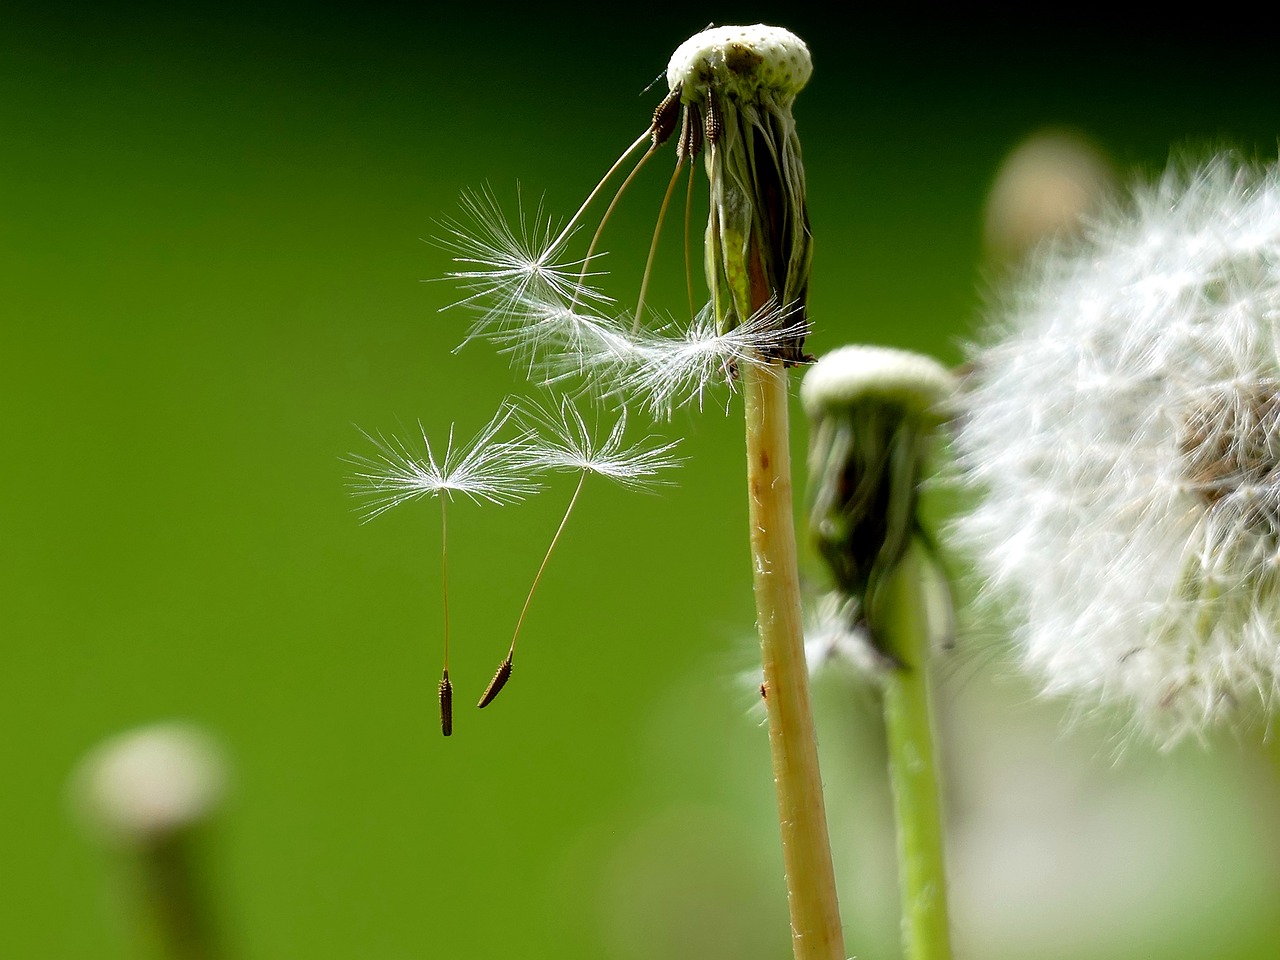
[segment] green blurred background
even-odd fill
[[[883,21],[762,4],[580,9],[273,4],[6,6],[0,38],[0,382],[6,414],[0,643],[0,958],[132,957],[113,861],[85,840],[69,816],[66,780],[80,757],[106,735],[161,719],[190,719],[216,732],[233,760],[235,787],[207,858],[235,955],[247,958],[778,958],[789,949],[765,735],[750,711],[753,645],[737,410],[679,414],[669,431],[686,436],[680,485],[653,497],[590,484],[531,610],[515,681],[483,715],[471,707],[502,655],[529,579],[573,486],[570,479],[520,507],[457,507],[450,516],[453,669],[460,705],[454,738],[439,737],[434,699],[439,666],[439,513],[415,504],[361,526],[346,490],[345,455],[365,449],[359,430],[472,431],[521,380],[483,343],[457,352],[466,317],[447,311],[449,255],[428,242],[464,190],[488,184],[513,212],[517,189],[563,218],[649,118],[670,50],[709,22],[778,22],[810,42],[816,74],[797,105],[816,241],[811,351],[859,340],[926,350],[956,362],[994,276],[980,265],[983,199],[1001,159],[1021,138],[1049,123],[1089,134],[1124,169],[1159,170],[1170,152],[1228,144],[1264,158],[1276,149],[1273,61],[1252,38],[1134,39],[1095,23]],[[1068,724],[1064,706],[1036,702],[995,634],[964,637],[939,688],[950,754],[957,937],[966,956],[1253,958],[1280,953],[1280,792],[1266,753],[1244,736],[1158,755],[1137,743],[1118,756],[1113,724]],[[892,842],[873,710],[847,683],[819,684],[820,729],[850,954],[896,955]],[[634,289],[670,159],[637,184],[605,240],[620,297]],[[653,298],[679,311],[684,278],[665,269]]]

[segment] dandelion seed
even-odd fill
[[[527,432],[505,442],[495,439],[516,410],[506,403],[472,440],[455,448],[452,425],[443,457],[437,460],[428,437],[422,431],[423,451],[418,453],[399,440],[365,434],[378,451],[373,455],[353,455],[348,459],[359,468],[352,483],[356,493],[366,499],[365,521],[401,504],[426,497],[439,497],[441,508],[442,601],[443,619],[443,667],[438,689],[442,734],[447,737],[452,733],[452,685],[449,675],[450,624],[448,594],[447,504],[456,493],[475,501],[499,504],[515,502],[539,489],[531,474],[529,439]]]
[[[605,477],[632,489],[641,489],[670,483],[661,472],[679,465],[683,461],[671,453],[680,442],[657,443],[650,436],[628,446],[623,443],[628,419],[624,408],[604,440],[600,441],[573,404],[566,400],[561,402],[558,414],[536,408],[524,408],[521,412],[523,422],[534,435],[529,451],[529,462],[548,471],[593,474]]]
[[[536,573],[519,616],[506,657],[478,703],[481,709],[489,704],[508,681],[512,671],[515,649],[532,600],[553,552],[578,501],[588,476],[594,474],[610,479],[632,489],[650,488],[669,482],[657,475],[662,471],[676,466],[682,461],[671,453],[679,441],[660,445],[647,439],[626,447],[623,443],[626,421],[625,409],[603,442],[597,442],[594,434],[574,405],[565,399],[556,414],[535,407],[522,410],[522,420],[536,439],[531,443],[527,463],[536,468],[556,472],[577,472],[578,482]]]
[[[523,434],[509,441],[497,441],[496,437],[515,412],[514,406],[505,403],[490,421],[468,443],[455,447],[453,425],[450,429],[443,458],[437,460],[428,437],[419,424],[423,445],[421,454],[398,439],[364,434],[377,449],[373,455],[352,455],[347,460],[358,468],[352,479],[353,492],[365,501],[363,519],[367,521],[407,501],[434,496],[450,499],[457,493],[477,502],[486,501],[496,504],[516,502],[540,489],[528,472],[529,437]]]
[[[569,228],[552,237],[553,226],[539,205],[530,220],[517,200],[519,214],[515,225],[506,220],[493,193],[488,189],[465,193],[461,200],[462,218],[445,220],[442,225],[447,235],[435,242],[453,252],[460,268],[445,275],[460,282],[467,295],[449,307],[468,306],[480,312],[463,343],[482,336],[502,342],[510,339],[512,327],[523,326],[530,316],[529,304],[558,303],[608,303],[610,298],[586,284],[588,274],[586,258],[568,258],[564,248],[575,232]]]
[[[1113,211],[1093,224],[1082,244],[1044,254],[994,321],[988,345],[974,351],[955,442],[963,481],[980,493],[975,508],[955,524],[955,535],[977,556],[991,596],[1013,601],[1016,634],[1027,665],[1050,692],[1127,706],[1135,724],[1165,747],[1217,724],[1270,709],[1280,691],[1280,329],[1280,173],[1273,167],[1255,171],[1224,155],[1197,169],[1171,169],[1157,184],[1135,188],[1131,207]]]
[[[798,327],[782,318],[783,312],[771,301],[744,322],[723,332],[718,329],[713,306],[708,304],[678,335],[651,335],[640,342],[633,354],[634,360],[626,369],[616,364],[612,373],[614,394],[638,398],[653,416],[669,418],[676,409],[690,404],[702,409],[705,395],[717,385],[726,384],[732,392],[740,370],[746,366],[767,366],[769,358],[788,348],[795,338],[808,332],[807,323]]]

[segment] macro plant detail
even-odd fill
[[[813,72],[808,49],[798,37],[778,27],[711,27],[678,46],[667,66],[668,93],[656,108],[647,128],[621,155],[566,224],[555,230],[541,213],[509,223],[488,190],[463,197],[463,220],[446,221],[442,243],[452,250],[464,297],[455,305],[471,309],[474,318],[466,339],[487,338],[542,384],[561,391],[569,380],[597,397],[662,418],[684,405],[700,406],[716,383],[741,392],[745,415],[750,543],[771,745],[796,960],[845,960],[808,689],[794,524],[787,415],[788,367],[809,360],[803,352],[812,248],[803,165],[791,106]],[[633,311],[625,311],[596,286],[599,241],[610,214],[642,167],[673,137],[677,161],[661,206]],[[687,321],[645,323],[646,297],[662,224],[686,161],[690,168],[685,210]],[[695,157],[702,153],[710,189],[703,261],[710,302],[700,310],[695,306],[688,236]],[[569,244],[607,183],[643,148],[614,193],[582,255],[569,253]],[[511,675],[507,657],[481,703],[486,705]]]
[[[1053,250],[1034,263],[973,358],[958,416],[956,447],[963,478],[977,493],[975,508],[955,520],[955,533],[975,554],[991,595],[1015,603],[1014,629],[1027,665],[1053,694],[1075,694],[1088,703],[1122,705],[1136,727],[1166,747],[1222,723],[1252,719],[1270,709],[1280,689],[1280,343],[1280,179],[1275,168],[1257,169],[1227,155],[1196,168],[1171,168],[1156,184],[1135,187],[1130,202],[1095,221],[1081,244]]]
[[[375,446],[375,453],[354,455],[348,459],[358,468],[352,480],[353,491],[365,501],[364,520],[370,520],[396,506],[416,499],[436,497],[441,505],[443,664],[438,693],[442,734],[447,737],[453,733],[453,688],[449,673],[449,639],[447,504],[456,493],[476,502],[513,503],[537,491],[539,485],[530,477],[531,435],[526,432],[502,442],[496,439],[515,411],[511,405],[504,403],[492,419],[470,440],[459,446],[454,446],[454,429],[451,425],[443,457],[437,460],[426,433],[421,428],[422,453],[410,448],[406,442],[393,438],[365,435]]]
[[[671,454],[676,442],[661,444],[649,438],[624,446],[625,411],[617,420],[605,440],[599,441],[573,404],[565,398],[555,414],[534,407],[504,402],[492,419],[470,440],[455,449],[452,425],[443,457],[438,460],[424,431],[421,454],[399,439],[367,435],[377,452],[348,458],[358,468],[352,482],[355,494],[364,499],[366,521],[402,503],[426,497],[438,497],[441,503],[443,669],[438,689],[442,734],[451,737],[453,725],[453,689],[448,663],[450,632],[448,587],[447,503],[457,493],[479,503],[510,504],[539,491],[538,474],[568,470],[580,473],[578,484],[538,569],[519,616],[508,653],[477,704],[486,707],[510,679],[516,643],[538,585],[589,474],[601,475],[636,491],[666,482],[656,474],[681,462]],[[510,420],[520,425],[513,439],[499,440],[498,435]]]
[[[510,679],[516,645],[533,597],[552,554],[579,499],[588,476],[597,475],[614,481],[629,489],[641,490],[668,483],[658,472],[680,465],[680,460],[671,454],[678,441],[659,443],[648,438],[628,446],[622,444],[627,418],[624,410],[604,440],[598,442],[580,412],[567,400],[563,400],[557,414],[535,409],[522,411],[532,435],[538,438],[529,448],[529,469],[579,474],[577,484],[535,575],[515,627],[508,652],[477,705],[482,708],[489,705]]]
[[[831,576],[832,590],[824,604],[825,622],[816,643],[866,669],[878,689],[884,715],[890,779],[896,819],[904,956],[916,960],[947,960],[952,957],[940,794],[930,699],[929,662],[935,649],[950,643],[953,624],[949,584],[934,545],[919,516],[919,498],[936,442],[957,386],[955,377],[932,358],[884,347],[846,346],[825,355],[806,374],[800,392],[810,424],[810,533]]]

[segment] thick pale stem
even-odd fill
[[[758,625],[761,642],[770,739],[791,919],[795,960],[846,960],[829,842],[804,653],[788,437],[788,376],[780,362],[768,366],[744,365],[742,375],[745,404],[751,546]]]
[[[923,569],[918,545],[910,548],[884,588],[885,642],[901,665],[888,671],[882,685],[891,783],[897,823],[904,957],[908,960],[950,960],[952,955],[949,930],[943,836],[926,664],[928,659],[929,623],[921,592]]]

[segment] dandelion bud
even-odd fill
[[[863,628],[876,646],[883,642],[879,592],[913,543],[928,547],[917,516],[919,489],[934,433],[942,421],[941,409],[956,387],[951,373],[931,358],[893,349],[853,346],[840,349],[822,358],[805,377],[800,394],[812,426],[809,458],[811,493],[810,530],[834,580],[837,593],[851,600],[849,628]],[[921,593],[933,593],[944,581],[931,563],[926,582],[919,585]],[[881,649],[892,658],[894,651]]]
[[[780,323],[794,334],[776,355],[785,362],[803,361],[805,315],[811,258],[811,236],[806,205],[805,176],[791,106],[812,73],[811,59],[804,41],[782,28],[760,25],[710,28],[682,43],[668,64],[668,84],[688,108],[705,116],[706,167],[710,183],[711,210],[706,235],[706,267],[719,333],[726,333],[771,303],[780,309]]]
[[[100,745],[82,764],[75,783],[76,799],[87,822],[101,836],[113,844],[143,847],[158,843],[205,820],[218,807],[225,789],[225,772],[221,754],[213,740],[197,729],[174,724],[154,726],[122,734]]]
[[[1280,692],[1280,297],[1280,176],[1221,157],[1196,170],[1171,170],[1156,184],[1135,189],[1131,206],[1100,218],[1077,248],[1062,247],[1041,257],[994,319],[988,345],[976,350],[961,402],[957,448],[964,477],[980,494],[975,508],[956,523],[956,534],[972,549],[992,591],[1009,599],[1024,660],[1048,690],[1126,706],[1137,724],[1165,746],[1216,723],[1266,709]]]
[[[1114,188],[1115,173],[1101,150],[1078,134],[1049,129],[1029,136],[1006,157],[997,173],[985,205],[983,239],[988,257],[995,262],[1012,262],[1032,251],[1039,242],[1076,233],[1084,227],[1084,218],[1097,212]]]
[[[119,880],[129,893],[121,900],[129,905],[140,941],[145,941],[150,955],[197,960],[213,960],[224,955],[223,938],[203,864],[198,836],[220,806],[226,787],[225,765],[216,743],[201,730],[178,724],[163,724],[128,732],[103,743],[84,760],[74,779],[74,798],[92,832],[118,854]]]

